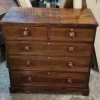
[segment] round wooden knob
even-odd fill
[[[30,75],[27,80],[30,82],[32,81],[32,77]]]
[[[69,32],[69,36],[71,37],[75,37],[75,33],[73,32]]]
[[[25,50],[28,51],[30,50],[30,46],[28,44],[26,47],[25,45]]]
[[[75,51],[74,50],[74,47],[70,47],[67,49],[71,52]]]
[[[72,62],[68,62],[68,67],[73,68],[71,67],[75,67],[74,66]]]
[[[52,73],[48,72],[48,76],[49,75]]]
[[[51,57],[48,57],[49,60]]]
[[[75,33],[72,28],[70,32],[69,33],[70,38],[71,37],[75,37]]]
[[[26,65],[29,65],[27,66],[31,65],[31,60],[27,60],[26,63]]]
[[[68,83],[72,83],[72,79],[70,78],[68,78]]]
[[[26,91],[28,93],[31,91]]]
[[[50,43],[47,44],[50,45]]]
[[[28,36],[29,34],[29,32],[27,28],[26,27],[23,33],[24,36]]]

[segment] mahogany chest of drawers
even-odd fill
[[[90,9],[74,9],[46,8],[22,8],[18,7],[20,8],[11,8],[1,21],[2,27],[3,25],[4,37],[6,42],[7,60],[7,66],[9,70],[11,86],[10,88],[10,92],[65,92],[82,92],[84,96],[89,94],[89,78],[92,60],[93,50],[94,46],[94,42],[96,33],[96,29],[98,25]]]

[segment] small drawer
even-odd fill
[[[95,29],[91,29],[81,28],[51,28],[50,32],[50,36],[51,40],[58,41],[77,41],[81,42],[86,41],[90,42],[94,41],[95,31]]]
[[[25,39],[30,40],[47,40],[47,27],[33,27],[29,26],[31,27],[27,26],[19,26],[21,27],[17,26],[9,27],[11,26],[7,27],[9,26],[5,27],[4,28],[4,34],[6,39],[9,40],[27,40]]]
[[[62,57],[46,56],[35,56],[23,55],[17,56],[12,55],[8,56],[8,59],[7,59],[9,63],[8,67],[11,69],[18,70],[42,70],[57,71],[64,71],[68,72],[66,71],[75,72],[89,72],[89,71],[91,64],[90,65],[91,61],[91,58],[87,57],[82,57],[84,58],[80,57]]]
[[[31,54],[38,55],[43,55],[58,56],[91,56],[93,47],[93,44],[91,43],[74,43],[58,42],[41,42],[25,41],[7,41],[7,53],[10,54],[29,54],[33,55]]]
[[[10,77],[11,81],[11,85],[13,86],[15,85],[26,86],[30,85],[28,86],[40,85],[44,85],[48,86],[47,85],[51,86],[55,85],[59,86],[74,87],[82,88],[82,87],[86,88],[88,83],[89,75],[88,73],[74,73],[58,72],[47,72],[43,71],[45,72],[41,71],[11,71],[10,73],[11,75],[11,79]]]

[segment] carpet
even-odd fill
[[[100,73],[94,72],[96,71],[91,70],[90,79],[89,85],[90,89],[90,93],[89,96],[83,96],[79,93],[66,93],[62,94],[52,93],[53,94],[49,93],[50,94],[46,93],[32,93],[28,94],[20,93],[14,93],[16,94],[12,93],[10,94],[9,92],[9,88],[10,84],[8,70],[6,67],[6,62],[4,62],[0,64],[0,100],[100,100]]]

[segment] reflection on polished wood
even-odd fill
[[[18,7],[20,8],[11,8],[1,21],[2,26],[3,26],[5,41],[6,41],[7,59],[7,66],[9,70],[10,76],[10,80],[11,84],[10,91],[13,92],[67,92],[82,92],[84,96],[85,95],[89,95],[89,79],[92,59],[94,46],[94,41],[98,24],[93,15],[90,9],[66,9],[54,8],[50,9],[46,8],[22,8]]]

